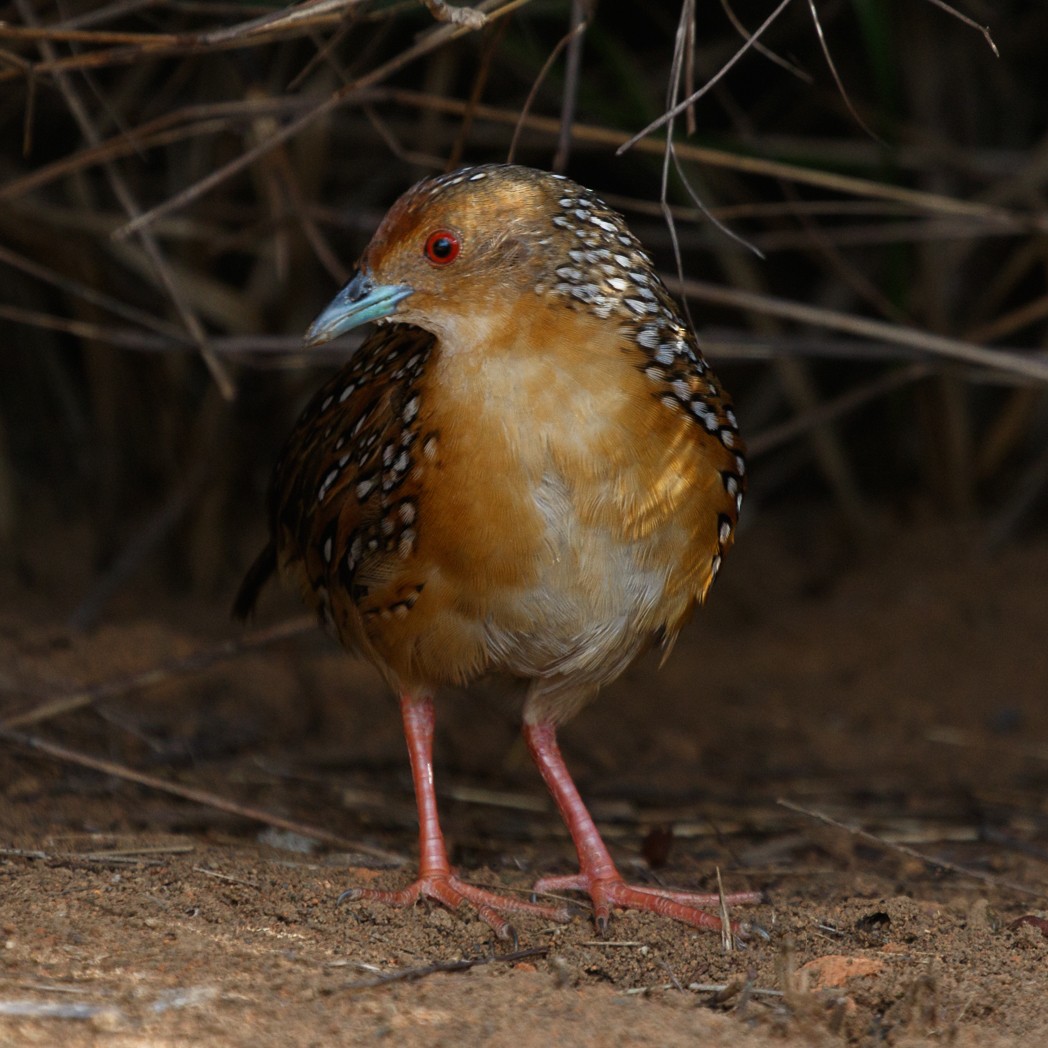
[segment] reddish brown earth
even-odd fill
[[[641,663],[562,733],[565,752],[622,866],[635,878],[704,889],[762,889],[769,901],[737,916],[760,923],[771,937],[726,954],[718,938],[646,916],[619,914],[602,942],[584,913],[562,928],[520,919],[518,960],[470,915],[335,904],[351,884],[402,885],[414,863],[413,805],[395,707],[374,677],[314,634],[18,729],[111,762],[323,828],[347,843],[326,846],[7,742],[0,743],[0,1043],[16,1045],[324,1045],[342,1043],[541,1045],[1040,1045],[1048,1043],[1048,940],[1033,916],[1043,915],[1048,877],[1048,544],[1041,538],[988,554],[975,536],[934,526],[890,527],[856,555],[817,513],[761,520],[744,533],[710,602],[660,673],[652,660]],[[28,547],[0,597],[0,698],[5,716],[25,711],[48,696],[159,664],[237,634],[224,615],[230,594],[157,604],[147,577],[110,609],[106,626],[71,638],[60,623],[90,583],[75,533],[56,559],[53,534]],[[515,697],[492,687],[446,696],[439,710],[438,770],[445,821],[456,859],[474,881],[525,890],[538,873],[568,870],[571,847],[517,738]],[[778,804],[780,798],[877,835],[881,844]],[[266,599],[259,627],[298,612],[290,598]],[[466,958],[481,962],[463,971],[428,970]],[[384,864],[353,841],[394,853]]]

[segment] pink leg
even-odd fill
[[[454,910],[465,902],[473,906],[480,917],[503,939],[514,939],[515,933],[503,913],[532,913],[551,920],[566,921],[569,917],[568,909],[550,907],[495,894],[465,883],[452,872],[439,822],[433,779],[432,750],[434,727],[434,712],[431,695],[414,696],[405,694],[401,698],[401,707],[415,790],[419,821],[420,858],[418,879],[401,891],[384,891],[367,888],[348,889],[341,898],[351,900],[371,900],[395,906],[409,906],[424,898],[433,899]]]
[[[696,907],[704,905],[719,905],[719,896],[692,893],[626,884],[616,867],[570,775],[557,744],[555,728],[551,723],[528,724],[524,724],[524,735],[531,753],[569,829],[579,857],[580,871],[574,875],[543,878],[535,885],[535,891],[572,890],[587,892],[592,898],[596,923],[601,932],[605,933],[612,907],[646,910],[701,928],[719,931],[723,925],[720,918]],[[751,892],[726,896],[725,901],[730,905],[760,902],[761,893]],[[733,923],[731,930],[737,934],[745,930]]]

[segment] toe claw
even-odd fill
[[[771,940],[771,934],[762,926],[754,922],[740,922],[735,930],[735,936],[737,940],[745,941],[755,937],[767,942]]]

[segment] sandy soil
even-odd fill
[[[799,511],[748,528],[705,610],[662,672],[645,660],[563,732],[563,747],[621,865],[636,879],[714,890],[719,868],[726,890],[761,889],[768,901],[738,916],[760,923],[771,936],[727,953],[718,938],[645,916],[619,914],[603,941],[584,912],[564,927],[523,919],[515,958],[469,915],[335,903],[350,884],[402,885],[414,867],[414,810],[395,708],[374,677],[314,634],[18,729],[104,760],[327,829],[346,843],[325,844],[0,741],[0,1043],[16,1045],[323,1045],[341,1043],[540,1045],[1040,1045],[1048,1042],[1048,942],[1039,923],[1048,881],[1048,544],[1031,542],[989,556],[972,536],[929,525],[887,526],[862,554],[853,554],[823,515]],[[113,607],[105,627],[71,638],[60,620],[89,582],[71,535],[67,559],[30,545],[0,600],[0,700],[10,716],[49,696],[178,658],[236,633],[223,616],[230,595],[158,604],[146,578]],[[438,759],[444,818],[456,861],[478,882],[525,890],[537,873],[569,870],[572,849],[517,738],[515,697],[493,687],[446,697],[440,708]],[[779,799],[871,832],[881,844],[778,804]],[[297,613],[292,600],[269,597],[258,625]]]

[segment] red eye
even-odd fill
[[[441,229],[432,232],[426,240],[424,251],[426,257],[431,263],[441,266],[449,264],[455,260],[459,254],[461,245],[457,235],[450,231]]]

